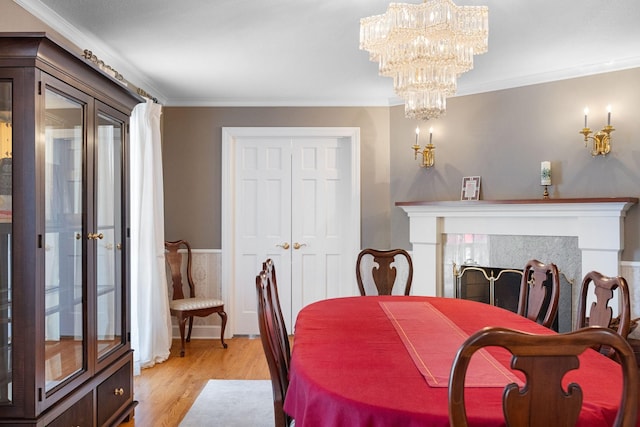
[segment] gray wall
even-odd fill
[[[195,248],[221,248],[221,242],[221,127],[359,127],[361,140],[361,178],[362,246],[389,247],[390,242],[389,211],[391,205],[389,191],[389,109],[384,107],[296,108],[247,108],[167,107],[163,110],[163,159],[165,194],[165,231],[167,240],[188,239]]]
[[[640,148],[635,146],[640,130],[635,103],[636,94],[640,93],[640,68],[450,99],[445,117],[425,122],[405,119],[403,106],[388,108],[201,108],[167,107],[163,114],[166,222],[166,232],[169,239],[186,238],[194,242],[195,247],[220,248],[220,163],[222,126],[359,126],[362,133],[362,247],[403,247],[410,250],[408,217],[394,202],[412,200],[459,200],[462,176],[481,175],[481,198],[487,200],[541,198],[540,161],[552,161],[553,184],[550,189],[551,197],[573,198],[627,196],[638,197],[640,180]],[[606,157],[592,158],[578,131],[583,127],[583,107],[588,104],[590,127],[600,129],[606,122],[606,107],[612,105],[612,124],[617,130],[613,133],[612,152]],[[433,126],[436,149],[436,166],[430,169],[419,168],[411,150],[417,125],[421,126],[424,145],[429,126]],[[635,205],[627,215],[623,260],[640,261],[640,216]]]
[[[449,99],[446,117],[420,124],[424,136],[433,125],[436,150],[436,163],[434,168],[426,170],[417,166],[410,148],[415,139],[415,127],[420,122],[404,119],[402,106],[390,109],[392,142],[390,155],[391,225],[392,246],[408,247],[408,218],[402,210],[393,206],[396,201],[419,200],[459,200],[462,176],[481,175],[481,198],[487,200],[541,198],[543,190],[540,185],[540,161],[551,160],[553,185],[550,189],[551,197],[574,198],[591,197],[640,196],[640,121],[638,117],[638,95],[640,91],[640,69],[628,70]],[[584,126],[584,106],[589,105],[589,127],[599,129],[606,124],[606,106],[612,104],[612,125],[617,129],[612,134],[612,152],[606,157],[593,158],[584,146],[583,136],[577,132]],[[629,210],[625,223],[625,250],[621,259],[629,261],[640,261],[640,216],[637,204]]]
[[[483,199],[541,198],[539,179],[540,160],[551,160],[553,176],[552,197],[576,197],[639,196],[640,172],[640,150],[637,146],[640,129],[636,101],[640,92],[640,68],[581,78],[449,99],[446,117],[424,123],[404,118],[403,107],[377,108],[165,108],[163,113],[166,235],[168,239],[185,238],[191,240],[196,248],[220,248],[220,163],[222,126],[354,126],[361,127],[362,177],[362,246],[410,248],[407,215],[394,205],[396,201],[417,200],[458,200],[462,176],[481,175]],[[591,158],[582,141],[583,107],[589,105],[591,128],[598,128],[605,124],[607,104],[613,105],[613,151],[607,158]],[[4,31],[48,31],[61,38],[47,26],[10,0],[0,0],[0,28]],[[415,139],[414,129],[420,123],[423,137],[433,125],[436,148],[436,166],[428,171],[418,167],[410,148]],[[633,206],[627,217],[623,260],[640,262],[640,215],[638,206]]]

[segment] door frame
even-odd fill
[[[351,231],[350,238],[353,249],[353,266],[360,247],[361,214],[360,143],[360,127],[222,127],[221,202],[221,297],[228,307],[235,307],[235,289],[236,285],[235,270],[235,217],[234,212],[236,188],[235,176],[236,144],[237,138],[248,137],[289,137],[293,138],[308,137],[334,137],[342,139],[349,145],[351,159],[349,172],[351,192],[351,215],[345,218],[350,224],[345,228]],[[235,317],[230,314],[225,336],[232,337],[235,331]]]

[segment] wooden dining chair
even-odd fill
[[[562,380],[566,372],[578,368],[580,363],[577,357],[597,343],[612,347],[619,354],[623,380],[620,403],[614,425],[628,427],[636,425],[638,396],[638,369],[633,351],[627,341],[608,328],[590,327],[563,334],[537,335],[500,327],[489,327],[481,330],[470,336],[459,349],[452,365],[449,383],[449,417],[451,427],[464,427],[468,425],[464,394],[465,375],[473,354],[482,348],[492,346],[503,347],[512,353],[511,368],[524,372],[527,383],[520,389],[516,383],[507,384],[501,397],[506,426],[550,427],[575,426],[582,408],[583,392],[579,384],[570,383],[565,391],[562,385]]]
[[[517,313],[522,316],[526,317],[543,325],[550,328],[555,320],[558,309],[560,286],[558,267],[554,263],[545,264],[535,259],[527,262],[524,269],[521,282]]]
[[[630,303],[629,288],[625,279],[621,276],[613,277],[607,277],[596,271],[590,271],[583,279],[578,302],[576,321],[576,330],[588,326],[594,326],[611,327],[613,316],[613,311],[608,302],[613,299],[614,291],[617,289],[619,293],[619,303],[620,313],[618,317],[616,332],[622,337],[626,339],[630,329]],[[591,283],[593,283],[593,291],[597,300],[591,304],[589,312],[587,314],[587,301]],[[599,346],[595,349],[612,358],[616,355],[612,349],[605,346]]]
[[[284,354],[287,368],[288,369],[290,365],[291,354],[289,336],[282,312],[278,291],[275,265],[272,259],[270,258],[263,262],[263,271],[265,271],[270,281],[271,296],[273,303],[277,324],[280,330],[280,334],[282,350]]]
[[[411,258],[407,251],[402,249],[382,250],[368,248],[361,251],[357,257],[356,266],[356,275],[358,287],[362,296],[364,296],[368,293],[372,294],[377,291],[377,295],[391,295],[395,284],[404,285],[404,295],[409,295],[412,283],[413,271],[413,266]]]
[[[272,385],[275,427],[289,427],[292,419],[284,411],[283,407],[289,383],[289,367],[288,358],[285,353],[283,341],[288,338],[282,319],[278,317],[278,310],[272,287],[271,277],[264,269],[256,277],[257,307],[260,336],[269,369]]]
[[[185,350],[185,343],[190,341],[194,317],[205,317],[217,312],[221,319],[221,333],[220,338],[223,348],[228,348],[223,338],[227,321],[227,315],[224,309],[224,302],[218,299],[196,296],[195,283],[191,275],[192,259],[191,245],[185,240],[165,241],[166,252],[165,257],[171,273],[173,294],[169,305],[171,315],[177,317],[181,340],[180,356],[184,358]],[[190,291],[186,298],[183,290],[185,286],[182,274],[184,265],[183,256],[178,250],[186,248],[186,285]],[[188,319],[189,323],[188,332],[185,339],[185,325]]]

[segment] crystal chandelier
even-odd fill
[[[391,3],[385,14],[362,18],[360,28],[360,49],[369,51],[371,61],[378,62],[380,75],[393,77],[395,93],[405,101],[405,117],[425,120],[438,117],[446,111],[446,97],[456,94],[457,76],[473,68],[473,55],[487,52],[488,38],[488,8],[484,6],[457,6],[450,0],[425,0],[422,4]]]

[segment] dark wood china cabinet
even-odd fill
[[[141,98],[124,85],[42,33],[0,33],[0,425],[49,426],[92,426],[115,425],[132,416],[136,403],[133,399],[133,363],[130,345],[128,172],[127,165],[129,115]]]

